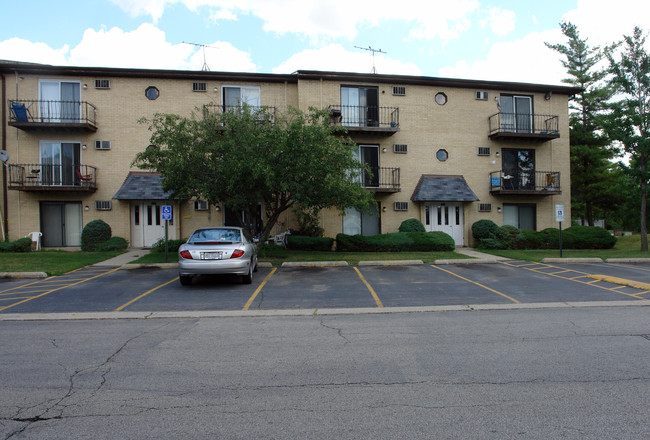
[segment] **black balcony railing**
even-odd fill
[[[561,193],[560,178],[560,172],[550,171],[498,170],[490,173],[490,192],[502,194],[520,194],[553,195]]]
[[[374,131],[395,132],[399,131],[399,108],[393,107],[367,106],[354,106],[332,105],[329,108],[332,122],[336,124],[341,125],[353,130],[366,131]]]
[[[400,191],[400,168],[382,167],[370,167],[370,172],[364,171],[361,175],[361,183],[363,187],[380,192],[396,192]]]
[[[269,117],[271,121],[274,121],[277,112],[277,108],[272,106],[252,106],[246,104],[242,105],[207,104],[203,106],[203,111],[211,113],[238,113],[244,111],[249,111],[251,114],[256,115],[261,119],[263,117]]]
[[[545,140],[554,139],[560,137],[559,130],[559,117],[556,115],[508,113],[499,112],[489,117],[489,137],[495,139],[510,138],[521,139],[523,138]]]
[[[93,166],[77,164],[58,165],[52,164],[10,164],[9,167],[8,189],[31,191],[95,191],[97,188],[97,169]]]
[[[97,108],[91,103],[84,101],[27,100],[26,100],[8,100],[9,112],[9,120],[8,124],[25,130],[34,129],[54,129],[58,128],[77,129],[82,129],[90,131],[96,131],[97,127]]]

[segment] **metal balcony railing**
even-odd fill
[[[362,172],[360,177],[362,186],[366,188],[380,192],[397,192],[401,190],[400,185],[400,168],[384,167],[370,167],[370,172]]]
[[[244,104],[243,106],[239,105],[207,104],[203,106],[203,110],[212,113],[228,113],[226,112],[236,113],[240,112],[244,109],[248,110],[251,114],[258,115],[260,118],[265,117],[270,117],[270,121],[274,121],[277,112],[277,108],[273,106],[252,106]]]
[[[91,103],[84,101],[27,100],[8,100],[9,112],[9,120],[8,124],[23,129],[41,129],[46,128],[50,129],[61,128],[71,128],[86,129],[94,132],[97,128],[97,108]]]
[[[50,164],[9,164],[8,189],[31,191],[95,191],[97,187],[97,168],[93,166],[77,164],[58,165]]]
[[[330,105],[329,108],[332,122],[352,129],[374,131],[398,132],[400,122],[399,115],[399,108],[393,107],[369,106],[354,106]]]
[[[498,170],[490,173],[490,192],[502,194],[523,194],[552,195],[561,193],[560,178],[560,172],[550,171],[533,171],[511,170]]]
[[[515,138],[519,139],[524,138],[546,140],[552,139],[560,137],[559,130],[559,117],[556,115],[508,113],[499,112],[489,117],[489,137],[498,139],[501,138]]]

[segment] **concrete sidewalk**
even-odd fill
[[[133,248],[129,248],[126,253],[121,254],[115,257],[93,264],[96,266],[121,266],[130,263],[135,260],[149,253],[151,249]],[[173,258],[176,257],[174,252]]]
[[[508,260],[508,258],[502,257],[481,252],[477,251],[473,248],[461,247],[456,247],[455,251],[458,253],[482,260],[497,261]]]

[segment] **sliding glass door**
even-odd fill
[[[44,141],[40,145],[40,163],[41,185],[74,185],[80,183],[76,172],[80,164],[81,147],[79,143],[51,142]]]

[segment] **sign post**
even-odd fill
[[[172,209],[171,205],[163,205],[161,211],[161,216],[165,223],[165,262],[168,263],[168,223],[172,218]]]
[[[559,224],[559,240],[560,258],[562,258],[562,223],[564,220],[564,205],[559,204],[555,204],[555,212],[556,220]]]

